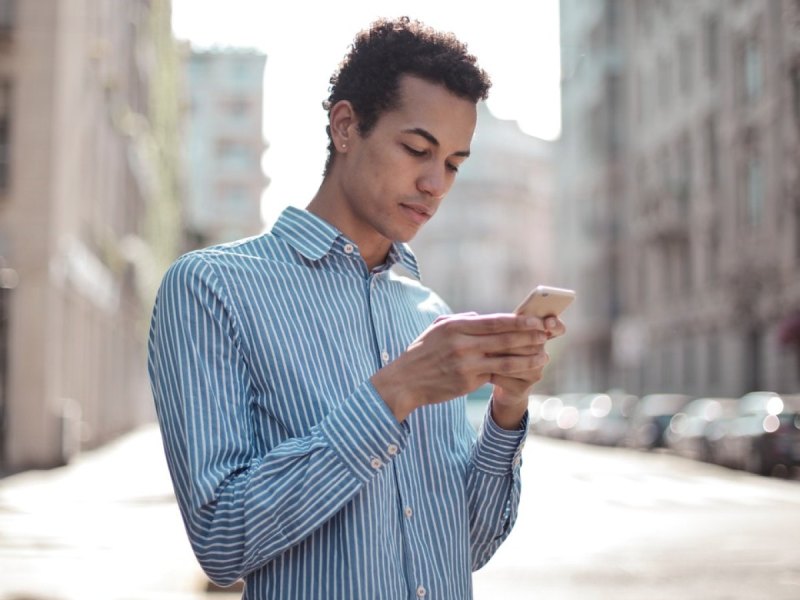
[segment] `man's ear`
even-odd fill
[[[330,112],[329,123],[333,142],[338,152],[346,152],[352,141],[358,136],[357,129],[357,118],[351,102],[347,100],[340,100],[331,108]]]

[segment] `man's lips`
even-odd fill
[[[401,203],[400,206],[409,217],[417,224],[422,224],[431,218],[433,211],[428,207],[422,204],[416,203]]]

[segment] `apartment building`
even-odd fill
[[[621,387],[635,393],[671,391],[700,395],[738,395],[757,388],[786,392],[800,387],[800,251],[800,3],[790,0],[605,0],[598,2],[561,0],[564,135],[559,149],[559,225],[569,232],[574,245],[562,267],[569,271],[583,301],[577,305],[579,316],[570,332],[570,367],[561,383],[563,388],[598,389]]]
[[[189,50],[185,62],[185,78],[188,109],[184,124],[184,158],[187,175],[187,190],[184,217],[190,247],[199,247],[230,241],[262,233],[264,224],[261,213],[261,197],[268,181],[261,167],[261,160],[266,147],[263,135],[263,80],[266,55],[253,50],[229,48],[202,50]]]
[[[177,57],[172,44],[168,0],[44,0],[40,1],[2,0],[0,8],[0,289],[0,472],[62,464],[84,448],[93,447],[152,417],[152,404],[146,382],[144,340],[153,292],[164,262],[174,254],[178,236],[177,129]]]

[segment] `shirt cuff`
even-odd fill
[[[409,434],[409,428],[405,422],[399,423],[370,381],[366,381],[335,410],[330,413],[320,424],[321,431],[328,441],[332,449],[360,481],[365,482],[380,472],[405,448]]]
[[[521,421],[519,428],[515,430],[506,430],[497,425],[491,417],[491,401],[490,401],[476,445],[473,457],[473,463],[476,468],[491,475],[504,476],[519,468],[521,460],[521,454],[527,437],[529,413],[526,411]]]

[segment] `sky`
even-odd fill
[[[465,43],[494,81],[487,105],[495,117],[517,121],[524,132],[550,141],[560,135],[560,75],[558,21],[558,0],[495,0],[473,4],[443,0],[357,0],[333,2],[298,0],[274,2],[263,0],[173,0],[173,29],[175,36],[200,48],[223,46],[256,48],[268,54],[265,71],[264,134],[269,146],[261,164],[271,181],[261,201],[266,224],[270,225],[285,205],[305,206],[319,187],[326,154],[326,115],[320,104],[328,95],[328,80],[347,50],[356,33],[378,17],[410,16],[436,28],[453,32]]]

